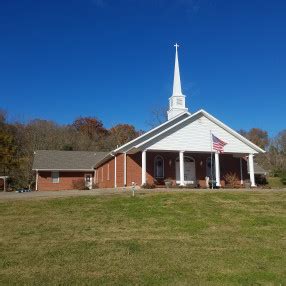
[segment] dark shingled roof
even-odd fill
[[[267,173],[267,171],[262,168],[264,167],[262,167],[258,164],[255,162],[254,163],[254,174],[261,175],[266,175]],[[247,169],[248,173],[250,173],[249,170],[249,165],[247,160]]]
[[[46,150],[39,150],[34,152],[33,170],[88,170],[92,170],[94,165],[98,162],[109,153],[107,152],[101,152],[79,151],[68,151]]]

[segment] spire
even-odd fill
[[[178,115],[188,111],[188,110],[185,106],[185,95],[182,94],[179,65],[178,56],[178,49],[179,45],[177,43],[174,45],[176,49],[175,59],[174,78],[173,87],[173,91],[172,95],[169,99],[169,109],[167,113],[168,117],[168,121],[169,120]]]
[[[175,61],[174,75],[173,88],[173,96],[180,95],[182,95],[181,83],[180,76],[179,64],[178,57],[178,49],[179,45],[177,43],[173,46],[176,48]]]

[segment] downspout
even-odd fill
[[[127,184],[127,159],[126,152],[124,152],[124,184],[125,188]]]
[[[114,158],[114,188],[117,188],[117,161],[116,154],[112,154],[111,152],[111,156],[115,157]]]

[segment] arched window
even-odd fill
[[[164,159],[160,156],[159,155],[155,157],[154,164],[154,177],[157,178],[164,178]]]
[[[195,161],[192,157],[186,156],[184,156],[184,162],[195,162]],[[176,162],[179,162],[179,156],[176,160]]]

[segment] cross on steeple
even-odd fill
[[[174,46],[176,49],[176,51],[179,46],[177,43],[176,43]]]

